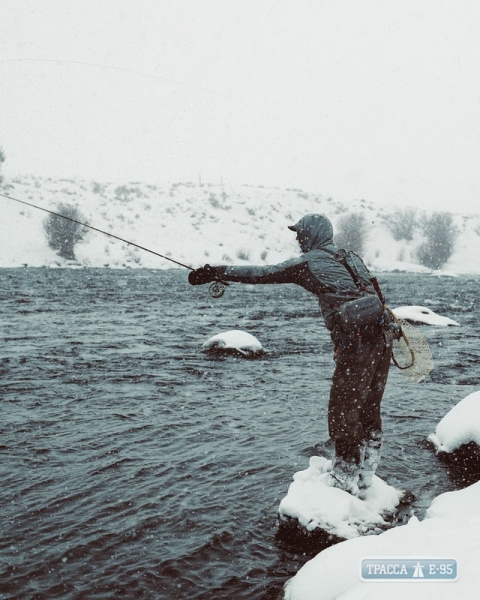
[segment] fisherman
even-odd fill
[[[382,443],[381,401],[386,385],[392,351],[392,328],[379,286],[361,259],[356,254],[339,249],[333,242],[333,228],[329,219],[322,214],[308,214],[289,227],[295,234],[301,250],[300,256],[275,265],[265,266],[205,266],[190,272],[188,280],[194,286],[216,281],[226,281],[253,284],[273,284],[294,283],[317,295],[324,321],[333,341],[335,365],[330,393],[328,412],[328,424],[329,434],[334,443],[334,455],[329,480],[329,484],[364,499],[380,460]],[[375,306],[366,317],[360,313],[362,302]]]

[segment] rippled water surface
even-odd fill
[[[0,271],[1,312],[4,343],[1,349],[2,396],[0,426],[1,477],[0,598],[39,599],[235,599],[264,600],[277,597],[284,583],[310,558],[276,540],[276,512],[295,471],[307,468],[310,454],[330,454],[326,424],[327,399],[333,365],[329,338],[319,319],[315,298],[296,286],[231,286],[221,300],[210,299],[205,288],[190,288],[185,271],[4,269]],[[418,497],[412,509],[421,518],[433,497],[456,486],[424,440],[447,411],[480,385],[478,278],[437,278],[429,276],[391,274],[379,276],[390,305],[423,304],[458,321],[462,327],[420,327],[431,344],[437,367],[425,382],[413,386],[393,367],[383,405],[386,444],[379,474],[391,484],[411,489]],[[232,357],[209,357],[200,346],[210,335],[237,328],[257,336],[265,348],[266,354],[254,360]]]

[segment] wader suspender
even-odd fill
[[[341,249],[336,253],[332,253],[335,259],[343,265],[347,269],[353,280],[355,284],[361,291],[364,286],[361,283],[356,272],[351,268],[346,259],[346,250]],[[382,304],[385,305],[385,300],[378,283],[377,278],[370,275],[369,272],[370,277],[370,281],[376,292]],[[363,262],[361,258],[357,254],[352,251],[349,251],[353,254],[360,260]]]

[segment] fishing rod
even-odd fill
[[[176,260],[133,242],[88,224],[62,214],[14,197],[0,192],[0,196],[16,202],[69,221],[86,228],[90,229],[107,236],[162,258],[189,270],[193,271],[196,270],[192,267]],[[214,298],[220,298],[225,292],[225,287],[229,285],[229,283],[218,280],[211,283],[209,290],[210,295]]]

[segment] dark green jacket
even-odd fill
[[[334,325],[334,317],[336,308],[346,301],[353,300],[368,294],[376,294],[370,280],[371,276],[362,260],[356,255],[350,256],[351,266],[357,271],[362,287],[358,287],[346,267],[335,258],[339,249],[333,242],[333,230],[330,221],[321,215],[307,215],[294,226],[302,249],[302,255],[275,265],[261,266],[226,266],[222,279],[227,281],[255,284],[275,284],[292,283],[300,286],[313,293],[317,296],[326,327],[331,331]]]

